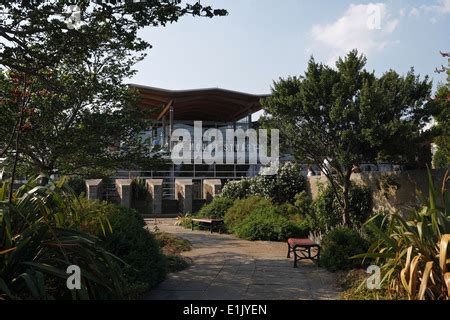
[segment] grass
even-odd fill
[[[181,254],[182,252],[191,251],[191,243],[187,240],[166,232],[155,232],[155,239],[159,244],[163,253],[166,254]]]
[[[348,271],[343,271],[339,272],[338,281],[339,284],[343,290],[341,297],[342,300],[400,300],[404,298],[394,295],[384,288],[376,290],[371,290],[367,288],[365,282],[370,275],[366,271],[365,269],[355,269]]]
[[[155,232],[155,238],[159,245],[163,253],[166,257],[168,272],[178,272],[187,268],[188,268],[191,263],[191,259],[181,256],[182,252],[191,251],[191,243],[187,240],[172,234],[165,232]]]

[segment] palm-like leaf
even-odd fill
[[[105,225],[110,227],[106,218],[97,215],[93,217],[86,213],[81,203],[62,178],[58,183],[52,183],[48,186],[40,186],[39,182],[42,177],[37,177],[15,191],[12,205],[6,201],[9,187],[6,183],[0,186],[0,298],[17,298],[48,299],[53,298],[52,294],[65,297],[71,297],[77,299],[87,299],[118,298],[122,297],[123,282],[119,265],[124,262],[102,249],[99,238],[77,230],[87,219],[93,219],[99,222],[104,230]],[[65,286],[66,270],[69,265],[78,265],[82,271],[82,289],[70,292]]]

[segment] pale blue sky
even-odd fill
[[[371,2],[364,1],[288,0],[203,0],[202,3],[229,10],[229,16],[210,19],[185,17],[178,23],[162,28],[149,28],[141,32],[141,36],[153,45],[145,60],[137,65],[139,73],[129,82],[171,89],[187,89],[209,87],[218,87],[258,94],[269,93],[272,81],[281,77],[303,74],[310,55],[323,62],[329,62],[355,47],[368,56],[368,70],[374,70],[379,74],[391,68],[403,74],[413,66],[420,75],[429,74],[437,82],[445,82],[447,76],[434,74],[435,68],[447,62],[439,54],[439,50],[450,50],[450,0],[407,1],[397,0],[374,2],[378,11],[367,11]],[[374,16],[375,12],[380,12],[381,29],[370,29],[367,25],[367,20]]]

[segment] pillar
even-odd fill
[[[204,180],[203,181],[203,196],[209,203],[216,196],[220,194],[222,187],[221,180],[219,179],[206,179]]]
[[[115,183],[116,185],[116,189],[120,200],[120,204],[127,207],[131,207],[132,193],[132,179],[116,179]]]
[[[152,214],[160,214],[162,213],[162,209],[163,187],[163,179],[147,179],[146,182],[147,189],[151,200],[152,210]]]
[[[176,179],[175,182],[175,199],[179,201],[179,206],[180,212],[184,214],[188,213],[192,213],[193,195],[193,184],[192,179]]]
[[[90,180],[85,180],[86,190],[86,196],[88,200],[100,200],[102,199],[103,183],[102,179],[88,179]]]

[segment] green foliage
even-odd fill
[[[443,149],[438,149],[435,154],[433,158],[433,167],[439,169],[439,168],[444,169],[445,169],[449,168],[450,164],[450,154],[446,154],[445,150]]]
[[[338,195],[338,204],[344,212],[342,216],[343,223],[348,223],[348,199],[346,187],[349,185],[352,165],[367,162],[387,161],[415,165],[417,156],[423,155],[422,143],[428,140],[425,130],[432,115],[432,103],[428,100],[433,85],[426,76],[422,81],[411,69],[404,77],[392,70],[385,72],[379,77],[365,69],[366,58],[353,49],[345,58],[339,58],[335,67],[327,66],[310,59],[305,75],[298,77],[290,77],[274,82],[271,96],[263,99],[262,104],[268,116],[261,119],[263,126],[280,130],[281,149],[296,157],[297,161],[319,165],[333,184],[345,191]],[[329,167],[323,163],[328,159]]]
[[[242,222],[234,229],[237,236],[243,239],[250,240],[282,241],[286,240],[290,237],[305,237],[304,231],[287,218],[279,214],[275,206],[270,208],[262,208],[254,209],[251,214],[244,218]]]
[[[121,1],[80,1],[76,2],[81,10],[82,24],[73,28],[66,23],[67,11],[74,2],[70,1],[49,1],[43,6],[41,1],[24,2],[2,1],[0,7],[2,14],[2,27],[0,57],[1,65],[12,69],[24,70],[30,73],[44,66],[54,67],[61,61],[72,61],[76,63],[90,59],[95,60],[94,54],[99,47],[111,52],[111,58],[125,60],[130,55],[138,55],[150,48],[150,44],[138,37],[138,32],[146,26],[157,27],[176,22],[183,16],[202,16],[211,18],[215,16],[223,16],[227,14],[227,10],[219,9],[214,9],[209,6],[203,6],[198,2],[192,4],[175,1],[143,1],[138,3]],[[120,47],[122,51],[114,52]]]
[[[196,216],[200,217],[215,218],[223,218],[228,209],[232,207],[234,202],[232,199],[226,198],[222,196],[220,197],[215,197],[210,203],[203,206],[199,211]]]
[[[75,194],[75,195],[79,196],[83,194],[86,194],[86,190],[85,179],[79,176],[71,176],[67,178],[67,182],[68,186],[72,189]]]
[[[307,194],[306,190],[301,192],[295,195],[294,200],[294,206],[300,215],[305,216],[307,216],[311,214],[312,206],[312,202],[311,197]]]
[[[33,170],[50,175],[56,172],[60,174],[77,174],[81,171],[90,171],[92,167],[111,169],[153,165],[150,153],[153,149],[144,144],[137,135],[148,126],[149,112],[136,107],[138,94],[123,83],[124,79],[131,78],[136,72],[134,65],[145,57],[145,51],[152,46],[138,36],[139,29],[149,26],[160,26],[177,21],[184,15],[213,17],[227,15],[226,10],[203,6],[198,2],[193,5],[176,1],[144,1],[140,3],[117,1],[77,1],[83,20],[79,28],[72,28],[66,23],[67,13],[72,3],[68,1],[51,1],[42,6],[42,1],[32,2],[15,2],[1,1],[0,6],[2,17],[1,24],[0,71],[7,70],[12,72],[0,75],[0,89],[2,96],[0,107],[0,150],[9,149],[5,156],[9,165],[14,161],[14,151],[9,144],[10,138],[16,134],[20,135],[22,170]]]
[[[433,127],[434,141],[438,146],[438,150],[435,156],[437,158],[432,160],[435,168],[447,168],[450,162],[450,104],[448,87],[444,85],[438,87],[435,97],[434,102],[435,102],[436,112],[434,116],[434,120],[438,123]]]
[[[373,230],[379,230],[386,231],[388,225],[390,220],[390,215],[389,211],[385,211],[381,210],[381,211],[374,213],[372,217],[362,225],[361,230],[362,234],[369,244],[375,243],[378,239],[379,235]]]
[[[327,187],[319,193],[319,195],[312,204],[313,208],[311,216],[312,228],[316,231],[324,232],[341,224],[343,212],[342,209],[337,202],[336,196],[331,187]],[[351,224],[356,228],[360,228],[365,221],[372,215],[372,194],[370,189],[352,184],[349,189],[349,215]]]
[[[450,224],[448,191],[445,186],[448,181],[448,173],[443,177],[444,182],[439,192],[439,187],[434,186],[431,174],[429,171],[429,182],[428,199],[419,191],[422,201],[420,209],[411,211],[409,217],[404,217],[398,213],[391,214],[386,218],[386,228],[379,228],[375,223],[367,226],[376,236],[376,241],[372,243],[367,253],[358,255],[354,258],[375,259],[375,263],[381,267],[382,277],[383,282],[391,293],[410,299],[448,299],[450,290],[448,282],[450,278],[448,252],[448,244],[450,240]]]
[[[381,288],[376,290],[368,289],[366,283],[368,275],[365,269],[352,269],[347,272],[341,277],[338,280],[341,287],[344,290],[341,295],[341,299],[346,300],[399,300],[403,298],[402,296],[396,295],[391,294],[384,284]]]
[[[238,199],[242,199],[248,197],[250,194],[250,190],[251,180],[249,179],[241,179],[243,180],[234,181],[230,181],[223,186],[221,193],[221,197],[222,197],[234,200]]]
[[[0,239],[4,239],[0,242],[0,299],[100,299],[123,298],[125,285],[120,270],[121,261],[103,247],[99,238],[79,230],[81,225],[89,224],[101,230],[108,230],[108,221],[105,216],[98,214],[91,215],[66,184],[64,179],[56,183],[51,180],[48,186],[39,186],[41,176],[14,191],[12,205],[7,202],[8,185],[4,182],[0,187]],[[69,265],[77,265],[81,268],[82,286],[81,290],[68,290],[66,283],[67,275],[66,270]]]
[[[167,265],[167,271],[171,273],[174,272],[178,272],[183,270],[189,267],[190,263],[188,259],[178,255],[168,254],[170,255],[166,255]]]
[[[367,243],[356,230],[345,227],[336,227],[327,233],[323,238],[321,242],[322,251],[321,256],[321,264],[328,270],[334,272],[334,271],[350,269],[356,267],[361,266],[361,260],[349,259],[358,254],[360,254],[366,251],[368,247]]]
[[[133,190],[132,194],[135,201],[144,201],[148,199],[148,191],[145,179],[141,179],[137,178],[133,180],[132,186]]]
[[[242,199],[254,195],[269,198],[275,203],[281,204],[286,202],[293,203],[296,194],[306,190],[306,181],[301,173],[301,169],[299,165],[288,162],[281,166],[276,175],[272,176],[260,175],[250,179],[246,179],[239,181],[231,181],[224,185],[221,196],[231,199]]]
[[[255,210],[260,209],[264,209],[273,207],[272,202],[268,199],[258,196],[252,196],[245,199],[239,199],[234,202],[232,207],[229,208],[224,217],[224,221],[227,228],[232,231],[249,215]]]
[[[281,166],[276,176],[273,193],[270,197],[275,203],[281,204],[285,202],[293,203],[296,195],[307,189],[305,177],[301,174],[301,167],[297,164],[288,162]]]
[[[153,234],[144,228],[145,224],[143,218],[135,211],[131,209],[104,202],[95,202],[86,200],[84,210],[98,214],[106,215],[111,226],[112,232],[108,230],[105,235],[102,230],[94,225],[84,225],[88,230],[103,239],[102,244],[104,248],[124,261],[126,264],[123,268],[123,274],[127,282],[125,293],[128,298],[136,298],[141,294],[146,292],[164,279],[166,272],[166,262],[160,250],[160,247]]]
[[[189,251],[191,250],[191,245],[189,241],[180,237],[176,236],[176,235],[165,232],[155,232],[154,236],[164,254],[178,254],[182,252]]]
[[[178,216],[177,219],[176,225],[183,226],[181,227],[187,228],[191,228],[192,215],[188,213],[183,216]]]

